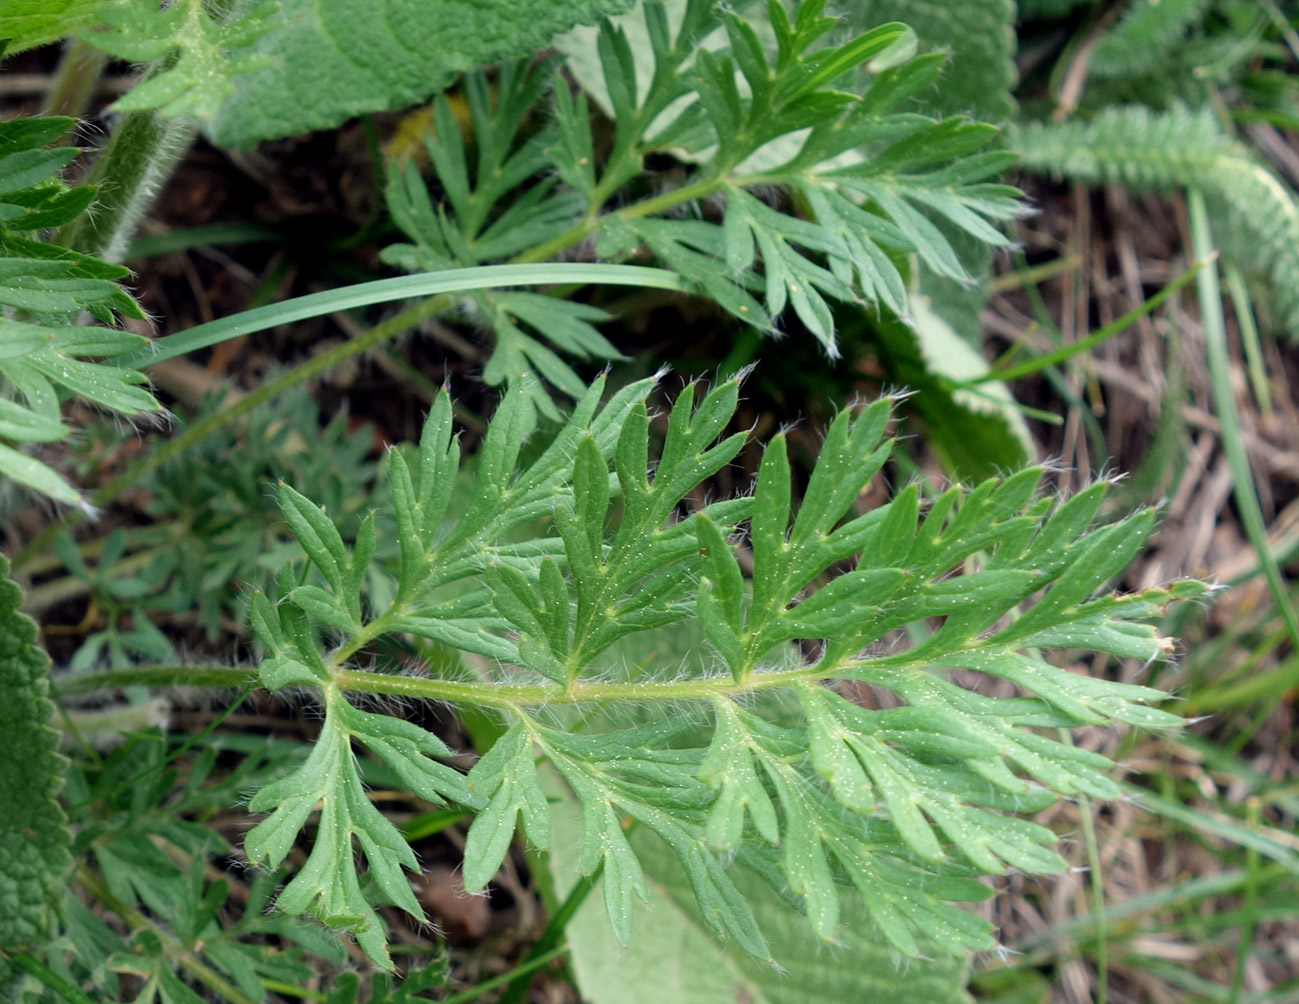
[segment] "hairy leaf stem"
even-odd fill
[[[589,216],[566,231],[516,256],[510,261],[517,264],[545,262],[592,236],[611,218],[627,221],[641,219],[676,207],[684,203],[713,194],[722,185],[722,178],[713,176],[654,196],[610,213]]]
[[[630,682],[576,681],[570,685],[490,683],[417,677],[339,668],[333,672],[333,685],[345,692],[399,696],[458,704],[509,709],[559,704],[603,704],[628,701],[703,701],[838,677],[847,671],[862,669],[885,661],[896,666],[896,659],[852,661],[830,667],[818,665],[789,670],[749,673],[741,683],[729,675],[674,681]],[[64,678],[55,681],[55,692],[62,697],[135,685],[154,687],[185,686],[238,689],[259,681],[256,669],[218,666],[153,665],[132,667]]]

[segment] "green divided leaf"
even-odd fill
[[[482,890],[498,870],[512,842],[517,819],[521,821],[523,831],[533,846],[544,850],[550,843],[550,811],[538,782],[530,733],[521,723],[511,727],[475,765],[466,782],[470,792],[488,802],[486,808],[477,815],[467,835],[465,849],[464,880],[466,889],[471,892]]]
[[[450,751],[434,736],[415,725],[393,717],[359,711],[334,690],[328,690],[325,702],[325,723],[307,760],[297,771],[262,788],[249,804],[253,812],[271,810],[271,815],[251,830],[244,842],[249,861],[274,867],[284,859],[311,815],[320,808],[316,834],[308,860],[280,894],[276,906],[290,915],[310,913],[332,928],[352,933],[371,959],[384,968],[392,968],[386,947],[385,929],[364,892],[355,866],[353,838],[367,861],[379,896],[422,922],[423,913],[401,868],[418,871],[417,860],[399,831],[368,801],[351,747],[354,738],[385,762],[418,797],[436,803],[449,799],[474,807],[482,802],[466,788],[463,775],[429,758],[450,756]]]
[[[413,272],[504,259],[562,233],[577,221],[582,201],[572,192],[554,190],[553,183],[535,180],[548,164],[543,149],[555,138],[551,129],[523,139],[517,134],[543,94],[550,88],[553,62],[533,66],[522,62],[505,64],[492,85],[481,71],[466,75],[464,86],[470,117],[478,143],[477,156],[470,158],[445,95],[439,95],[434,102],[434,131],[425,136],[425,146],[449,205],[437,209],[413,164],[390,164],[386,197],[390,213],[413,243],[391,245],[383,251],[384,260]],[[554,348],[576,359],[613,359],[620,355],[592,324],[609,318],[603,310],[568,300],[529,292],[482,291],[465,301],[474,318],[492,328],[497,342],[482,375],[489,385],[524,387],[534,408],[555,422],[561,417],[546,385],[574,398],[580,396],[586,385]],[[500,205],[521,183],[534,182],[522,197]]]
[[[223,146],[246,147],[262,140],[333,127],[351,116],[415,104],[446,85],[457,74],[482,64],[516,58],[543,49],[551,37],[578,24],[626,9],[626,0],[477,0],[471,3],[448,0],[360,2],[356,0],[282,0],[280,22],[253,45],[250,53],[268,60],[266,67],[235,79],[235,90],[209,128],[214,141]]]
[[[134,369],[86,361],[121,356],[146,344],[141,336],[107,328],[75,326],[76,317],[84,309],[106,322],[116,314],[140,318],[140,309],[116,281],[127,276],[127,270],[34,238],[40,231],[69,222],[85,211],[95,196],[92,187],[69,188],[57,181],[59,172],[79,153],[74,147],[46,147],[71,129],[74,120],[58,117],[33,117],[0,123],[0,374],[24,401],[0,400],[0,474],[64,503],[79,504],[82,495],[44,463],[6,444],[55,442],[69,433],[60,417],[60,390],[78,395],[123,415],[160,410],[160,405],[144,387],[145,377]]]
[[[49,658],[36,644],[36,623],[18,611],[23,597],[17,585],[8,579],[8,560],[0,554],[0,948],[24,948],[47,938],[51,908],[70,863],[71,834],[56,797],[62,783],[63,760],[56,752],[57,734],[47,723],[53,709],[49,701]]]
[[[267,685],[322,685],[326,695],[326,731],[307,766],[257,795],[253,808],[278,807],[250,836],[250,858],[279,862],[319,802],[322,817],[308,869],[286,889],[283,905],[356,930],[372,956],[383,949],[350,855],[354,835],[366,853],[381,893],[395,902],[402,852],[393,850],[391,828],[366,801],[349,754],[353,737],[384,759],[422,798],[450,798],[479,810],[466,839],[465,881],[472,891],[488,885],[519,831],[534,848],[554,847],[553,822],[537,763],[549,760],[583,810],[579,871],[602,876],[605,909],[618,941],[635,945],[642,902],[654,892],[637,832],[653,833],[675,856],[702,922],[760,960],[775,953],[745,884],[751,871],[806,915],[809,931],[825,943],[845,939],[845,918],[867,918],[890,949],[914,958],[932,941],[954,951],[992,947],[990,928],[960,905],[987,893],[972,877],[1014,869],[1043,874],[1063,868],[1050,831],[1023,818],[1064,796],[1115,797],[1106,759],[1051,737],[1054,729],[1119,722],[1145,728],[1176,727],[1157,689],[1082,676],[1046,660],[1041,650],[1082,648],[1151,661],[1169,647],[1147,623],[1171,600],[1197,594],[1197,583],[1121,597],[1104,591],[1142,546],[1154,519],[1149,511],[1093,530],[1106,486],[1098,484],[1059,504],[1040,496],[1040,468],[946,492],[923,505],[914,485],[869,512],[856,507],[888,457],[889,400],[839,414],[827,430],[818,463],[796,502],[784,436],[768,442],[752,497],[683,511],[684,499],[736,457],[744,436],[724,434],[738,407],[738,379],[683,390],[668,413],[657,463],[651,464],[649,381],[623,388],[600,407],[604,381],[596,381],[548,446],[523,449],[534,428],[524,390],[508,391],[483,439],[471,500],[448,521],[447,502],[458,463],[448,398],[440,395],[424,428],[417,466],[395,452],[390,459],[400,581],[386,609],[366,610],[358,603],[359,573],[374,542],[347,545],[327,514],[289,488],[280,493],[285,516],[311,562],[304,574],[285,569],[278,602],[254,595],[252,625],[270,653],[260,669]],[[347,667],[354,653],[388,633],[416,634],[501,666],[482,680],[366,677],[378,689],[503,708],[513,722],[464,780],[428,758],[446,751],[413,725],[356,710],[337,691],[363,679]],[[638,651],[657,631],[707,639],[710,649],[658,666]],[[980,673],[1012,683],[1021,696],[989,697],[958,682]],[[856,704],[850,680],[893,694],[892,708]],[[590,709],[591,730],[565,729],[573,705]],[[635,702],[652,706],[649,724],[627,727],[627,710]],[[328,632],[346,640],[326,657],[318,635]],[[388,874],[373,859],[393,854]]]
[[[936,444],[949,472],[958,477],[981,478],[1031,462],[1033,453],[1024,423],[1003,385],[985,385],[978,395],[951,391],[946,382],[987,369],[982,358],[981,312],[987,297],[982,285],[991,265],[986,243],[939,221],[963,268],[975,281],[954,277],[922,261],[914,288],[901,305],[897,296],[886,302],[892,313],[908,322],[876,325],[892,377],[916,393],[909,408],[924,420],[926,437]],[[1015,5],[1009,0],[870,0],[852,6],[846,20],[857,29],[897,17],[915,26],[921,48],[948,53],[940,74],[930,86],[916,92],[910,103],[920,110],[935,116],[968,115],[1000,125],[1010,119],[1015,105],[1011,93],[1015,80]]]
[[[937,120],[899,109],[935,84],[943,55],[914,56],[916,35],[902,23],[882,24],[840,44],[822,44],[837,21],[821,16],[823,3],[803,3],[791,24],[783,6],[771,3],[755,25],[705,0],[665,6],[648,4],[627,19],[578,32],[562,43],[571,56],[585,43],[599,58],[582,60],[579,77],[612,118],[614,134],[607,152],[595,141],[586,93],[573,97],[566,82],[553,90],[539,126],[525,116],[546,94],[553,65],[502,67],[494,104],[481,74],[466,76],[464,93],[478,147],[474,164],[446,98],[434,101],[435,135],[425,141],[445,203],[436,205],[411,165],[389,165],[388,203],[394,218],[413,242],[387,248],[384,259],[411,271],[508,258],[541,261],[592,237],[596,255],[620,261],[649,252],[736,318],[765,332],[793,317],[834,356],[837,352],[833,303],[868,304],[907,318],[907,256],[957,285],[971,282],[963,251],[1008,243],[998,225],[1019,213],[1018,191],[993,181],[1015,158],[988,148],[996,130],[955,116]],[[489,382],[529,385],[535,409],[558,418],[544,384],[576,396],[581,380],[562,356],[611,359],[615,350],[590,326],[602,313],[547,305],[535,293],[474,296],[468,316],[493,328],[498,344],[484,372]],[[681,155],[689,166],[679,185],[627,205],[620,193],[638,176],[648,183],[646,157],[663,149]],[[860,89],[843,90],[859,71],[867,76]]]

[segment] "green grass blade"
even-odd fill
[[[1227,282],[1237,320],[1251,384],[1262,415],[1269,416],[1273,413],[1272,402],[1261,352],[1260,338],[1247,286],[1239,268],[1227,263],[1225,270]]]
[[[1197,285],[1213,399],[1220,424],[1222,447],[1231,471],[1236,500],[1247,537],[1257,555],[1272,597],[1295,645],[1299,647],[1299,619],[1292,605],[1278,566],[1268,544],[1267,533],[1242,439],[1230,381],[1228,351],[1215,251],[1203,194],[1194,187],[1187,192],[1193,256],[1200,262]]]
[[[1150,313],[1199,274],[1208,262],[1201,258],[1190,268],[1137,307],[1083,339],[1050,353],[1003,369],[995,369],[967,383],[976,384],[997,380],[1006,381],[1039,372],[1089,350],[1121,332],[1142,317]]]
[[[685,291],[690,285],[675,272],[639,266],[573,263],[545,263],[524,265],[494,265],[446,270],[377,280],[311,294],[226,317],[157,340],[145,348],[115,360],[121,366],[141,368],[247,334],[327,314],[385,302],[450,293],[511,286],[580,283],[635,286]]]

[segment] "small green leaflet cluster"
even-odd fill
[[[85,42],[118,58],[138,63],[152,64],[146,78],[113,104],[117,111],[157,110],[167,116],[188,112],[202,119],[211,119],[234,90],[233,78],[271,66],[271,59],[266,54],[248,51],[250,46],[276,25],[277,2],[250,4],[238,2],[227,5],[233,13],[218,18],[202,0],[177,0],[161,7],[153,0],[112,0],[96,8],[97,26],[80,34]]]
[[[151,469],[136,481],[136,488],[147,493],[151,526],[114,529],[104,540],[102,549],[89,562],[66,532],[55,539],[55,550],[69,574],[82,581],[106,622],[101,630],[93,631],[67,660],[68,668],[80,672],[106,664],[124,666],[135,656],[157,663],[177,658],[172,643],[153,624],[154,615],[193,610],[209,642],[220,640],[222,620],[245,618],[247,588],[273,582],[282,565],[299,552],[265,484],[285,480],[324,502],[349,537],[370,508],[390,509],[386,494],[375,496],[376,465],[367,459],[373,448],[373,429],[367,425],[350,430],[346,414],[340,412],[322,426],[319,407],[301,387],[256,410],[239,432],[226,428],[205,437],[199,444]],[[79,456],[92,458],[121,435],[107,420],[84,431],[77,445]],[[175,437],[217,412],[224,402],[214,396],[193,416],[176,416],[170,424]],[[377,561],[366,584],[382,597],[389,580]]]
[[[279,493],[284,514],[310,562],[304,570],[285,569],[276,599],[255,596],[251,624],[268,651],[259,671],[267,687],[310,686],[323,692],[325,722],[317,747],[300,769],[258,793],[252,808],[275,810],[247,838],[249,859],[277,865],[318,807],[319,820],[309,862],[284,891],[279,906],[354,932],[373,958],[385,963],[382,935],[353,862],[353,836],[370,862],[374,896],[420,916],[399,869],[415,862],[397,832],[367,801],[352,756],[353,739],[386,762],[421,799],[456,802],[477,812],[466,841],[465,887],[480,890],[492,879],[518,830],[538,849],[550,843],[550,809],[537,771],[540,755],[570,786],[583,812],[582,871],[602,867],[605,905],[617,936],[626,943],[646,881],[625,827],[639,825],[670,847],[688,878],[703,918],[756,956],[769,958],[761,925],[735,883],[736,868],[754,872],[801,907],[819,937],[834,939],[843,896],[860,897],[885,939],[903,954],[919,954],[918,934],[954,948],[992,946],[987,925],[956,905],[988,893],[973,877],[1013,868],[1040,873],[1063,869],[1049,830],[1019,818],[1065,795],[1118,796],[1105,758],[1059,741],[1058,730],[1089,722],[1172,728],[1180,719],[1150,706],[1160,691],[1076,675],[1044,660],[1042,649],[1081,648],[1148,660],[1166,655],[1167,642],[1145,623],[1171,599],[1199,594],[1195,582],[1124,597],[1100,592],[1138,552],[1153,521],[1150,511],[1093,530],[1105,487],[1099,484],[1060,504],[1039,495],[1040,469],[945,493],[924,506],[914,486],[866,514],[854,504],[889,456],[887,400],[834,419],[800,505],[794,506],[784,436],[769,441],[753,495],[683,512],[683,500],[737,456],[745,436],[722,436],[738,404],[738,380],[731,378],[700,397],[688,386],[671,407],[657,464],[650,465],[649,381],[620,389],[601,407],[602,379],[589,388],[553,441],[520,465],[531,414],[524,390],[507,393],[486,434],[469,507],[447,518],[459,457],[447,394],[435,401],[413,465],[393,451],[388,463],[400,555],[397,593],[386,609],[365,610],[357,588],[377,544],[371,519],[348,547],[326,513],[287,486]],[[513,724],[466,776],[437,763],[446,747],[410,722],[357,709],[344,695],[348,690],[395,693],[502,709]],[[592,673],[598,657],[624,638],[694,621],[714,651],[714,670],[677,677],[677,670]],[[352,670],[372,642],[386,634],[418,635],[500,670],[484,679],[418,678]],[[564,706],[645,705],[686,711],[637,727],[588,732],[558,725]],[[951,669],[1009,680],[1028,696],[993,698],[954,682]],[[857,683],[895,694],[900,706],[874,709],[850,700]],[[923,639],[902,652],[880,646],[906,628]]]
[[[67,769],[63,798],[77,834],[76,851],[94,864],[73,883],[63,883],[57,903],[60,937],[46,944],[42,960],[53,974],[86,996],[65,998],[33,978],[4,1000],[29,1004],[92,1000],[192,1004],[204,999],[245,1003],[266,1000],[269,984],[300,986],[348,962],[345,948],[318,925],[266,909],[282,874],[264,870],[235,885],[213,876],[212,861],[232,854],[232,848],[203,821],[300,759],[300,743],[257,740],[240,747],[236,736],[216,741],[193,735],[185,745],[197,744],[183,771],[176,770],[177,746],[138,732],[113,749],[74,759]],[[111,920],[85,903],[87,893],[116,914]],[[225,763],[232,742],[248,754],[230,766]]]
[[[556,178],[539,181],[502,211],[498,207],[506,196],[548,169],[544,135],[519,142],[518,131],[550,86],[557,65],[553,59],[535,65],[512,63],[503,64],[493,87],[481,72],[466,76],[464,91],[477,152],[472,167],[459,126],[445,95],[438,95],[433,104],[433,127],[423,141],[448,205],[435,207],[414,163],[388,165],[387,203],[395,221],[415,243],[388,246],[382,259],[412,272],[469,266],[511,259],[569,230],[583,208],[575,192],[556,189]],[[570,397],[580,396],[586,384],[555,351],[537,337],[541,336],[573,358],[617,359],[618,352],[592,324],[609,318],[602,310],[574,301],[535,293],[484,290],[472,296],[473,317],[493,327],[497,345],[482,374],[488,385],[515,384],[527,388],[534,407],[554,421],[561,415],[538,376]]]
[[[654,66],[647,80],[638,77],[633,48],[624,29],[607,22],[598,34],[599,78],[614,126],[608,153],[599,153],[588,99],[562,79],[552,88],[553,64],[503,69],[494,108],[485,78],[471,74],[464,87],[479,151],[472,172],[446,97],[434,101],[435,134],[425,142],[448,206],[435,206],[412,165],[391,167],[387,198],[394,218],[414,243],[388,248],[387,260],[413,270],[505,260],[534,262],[593,238],[597,257],[622,261],[651,254],[737,318],[769,332],[787,307],[833,356],[837,352],[831,303],[864,303],[907,317],[906,257],[914,255],[937,274],[963,283],[971,279],[937,219],[984,245],[1007,243],[995,224],[1018,213],[1017,190],[990,182],[1015,159],[1006,151],[984,151],[997,130],[957,116],[939,121],[897,108],[935,82],[944,60],[940,53],[913,58],[916,35],[899,23],[884,24],[841,45],[820,44],[837,23],[817,0],[800,3],[792,21],[778,1],[766,7],[775,46],[770,51],[753,26],[709,0],[690,0],[675,25],[659,3],[642,8]],[[497,350],[485,371],[490,383],[544,381],[575,397],[581,381],[532,331],[571,355],[612,357],[615,351],[590,325],[604,316],[589,307],[500,294],[477,299],[478,314],[497,331]],[[691,164],[687,174],[665,191],[628,203],[624,189],[660,183],[646,173],[645,158],[658,150],[680,155]],[[551,90],[550,124],[519,136],[546,91]],[[836,88],[862,69],[870,74],[861,94]],[[680,211],[722,199],[721,216]],[[716,51],[701,44],[721,26],[728,45]],[[532,394],[538,406],[554,411],[539,386]]]
[[[42,941],[48,934],[50,908],[70,862],[71,833],[55,797],[61,785],[62,758],[56,753],[57,733],[46,724],[53,709],[47,697],[49,659],[36,643],[37,629],[33,621],[18,611],[23,597],[17,585],[8,579],[8,560],[0,554],[0,717],[0,948],[21,948]]]
[[[0,474],[70,505],[81,502],[81,494],[45,464],[6,444],[11,443],[47,443],[61,439],[69,432],[61,419],[59,388],[122,414],[159,410],[159,403],[141,386],[146,380],[139,371],[87,361],[122,355],[146,343],[140,336],[103,327],[80,326],[75,322],[83,309],[106,323],[116,315],[143,318],[140,308],[116,282],[128,275],[128,270],[35,238],[40,231],[67,223],[85,211],[96,195],[91,187],[69,188],[58,181],[58,174],[80,151],[71,147],[46,147],[69,131],[75,122],[62,117],[35,117],[0,123],[0,375],[26,403],[0,396]]]

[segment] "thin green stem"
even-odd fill
[[[97,1004],[92,999],[58,975],[33,956],[24,952],[4,955],[17,966],[35,977],[47,987],[62,997],[70,1004]]]
[[[520,966],[485,981],[465,991],[445,999],[441,1004],[466,1004],[479,998],[484,994],[498,987],[511,982],[522,976],[528,975],[547,964],[553,959],[569,951],[568,944],[562,944],[552,950],[535,958],[530,958]]]
[[[987,373],[964,382],[960,386],[970,386],[992,381],[1005,381],[1036,373],[1047,368],[1066,361],[1074,356],[1087,351],[1120,333],[1143,316],[1147,315],[1187,284],[1209,264],[1208,259],[1200,259],[1190,268],[1137,307],[1079,341],[1052,352],[1004,369],[994,369]]]
[[[1026,266],[1014,272],[997,276],[989,280],[984,287],[990,296],[1021,289],[1030,284],[1034,285],[1074,271],[1081,267],[1081,258],[1075,254],[1070,254],[1033,266]]]
[[[674,208],[684,203],[713,194],[722,184],[721,178],[709,177],[679,188],[668,191],[602,216],[590,217],[550,240],[536,246],[512,259],[515,264],[544,262],[593,235],[610,218],[616,218],[624,222],[639,219]]]
[[[590,875],[581,877],[551,917],[542,935],[524,960],[524,967],[552,957],[563,948],[562,940],[568,924],[598,883],[603,872],[605,862],[601,861]],[[523,970],[521,965],[516,976],[496,1004],[523,1004],[530,986],[534,969]]]
[[[263,978],[262,983],[267,991],[285,996],[312,1001],[325,1001],[329,998],[325,992],[313,990],[282,981]]]
[[[1260,862],[1258,851],[1253,848],[1246,848],[1246,881],[1242,911],[1243,917],[1235,964],[1230,985],[1228,1004],[1236,1004],[1240,1001],[1244,974],[1251,953],[1253,940],[1258,920],[1258,901]],[[1260,803],[1258,797],[1250,797],[1246,803],[1247,826],[1252,830],[1256,830],[1260,820]]]
[[[1262,356],[1259,332],[1255,320],[1250,297],[1243,275],[1236,266],[1227,264],[1224,269],[1246,359],[1248,373],[1261,414],[1269,417],[1273,410],[1265,366]]]
[[[1246,534],[1258,558],[1273,600],[1294,644],[1299,648],[1299,620],[1268,542],[1267,533],[1239,426],[1230,377],[1230,364],[1214,245],[1203,194],[1196,187],[1188,190],[1188,206],[1193,255],[1204,265],[1199,272],[1197,287],[1212,394],[1220,428],[1221,445],[1231,471],[1236,503]]]
[[[1077,798],[1089,868],[1089,883],[1092,899],[1092,913],[1095,920],[1095,949],[1096,985],[1095,1004],[1107,1004],[1108,992],[1108,936],[1105,909],[1104,882],[1090,799],[1080,793]]]
[[[881,660],[859,660],[828,667],[820,665],[780,671],[751,673],[739,684],[730,675],[673,681],[627,682],[576,682],[566,687],[550,684],[511,684],[423,678],[339,668],[332,673],[332,684],[346,692],[389,695],[459,704],[508,709],[558,704],[582,705],[630,701],[702,701],[784,687],[795,683],[827,679],[882,663],[895,666],[900,663],[896,658]],[[258,681],[257,670],[217,666],[154,665],[133,667],[57,679],[54,690],[61,697],[135,685],[152,687],[193,686],[240,689]]]
[[[62,698],[105,690],[111,690],[129,686],[161,687],[178,686],[196,686],[238,690],[250,685],[257,685],[259,681],[256,670],[213,666],[203,667],[154,665],[133,667],[96,673],[90,673],[55,679],[54,692]]]
[[[788,686],[793,683],[824,678],[833,674],[820,667],[752,674],[739,684],[730,675],[678,681],[601,683],[577,681],[568,686],[491,684],[409,677],[342,669],[334,674],[334,681],[342,690],[513,709],[559,704],[603,704],[617,702],[710,700],[718,696],[735,695]]]

